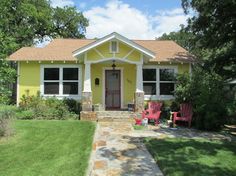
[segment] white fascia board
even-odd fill
[[[141,46],[134,42],[119,34],[115,32],[112,33],[94,42],[83,47],[79,49],[74,51],[73,57],[75,57],[81,54],[106,42],[115,38],[132,47],[140,51],[148,56],[152,58],[155,58],[155,53]]]

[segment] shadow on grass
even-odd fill
[[[146,138],[144,141],[148,149],[165,175],[181,175],[185,176],[190,175],[215,175],[220,176],[225,175],[230,176],[236,174],[236,142],[208,141],[210,140],[182,139],[178,138],[172,139],[154,139]]]

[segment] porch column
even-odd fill
[[[84,85],[82,95],[82,111],[92,111],[92,98],[91,81],[91,64],[89,63],[85,63],[84,80]]]
[[[142,112],[144,108],[144,100],[143,83],[143,73],[142,64],[136,64],[136,84],[135,101],[135,112]]]

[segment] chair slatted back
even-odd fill
[[[192,105],[187,103],[183,103],[185,104],[181,104],[180,107],[180,112],[182,117],[189,117],[190,116],[191,118],[193,113],[192,109]]]
[[[148,105],[148,109],[152,110],[153,114],[154,113],[158,111],[161,111],[162,103],[154,102],[149,102]]]

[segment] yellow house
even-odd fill
[[[122,109],[127,109],[128,104],[135,104],[135,110],[139,111],[143,109],[143,102],[146,100],[169,100],[174,99],[173,93],[175,86],[174,75],[178,73],[191,73],[191,65],[193,58],[188,52],[173,41],[143,40],[131,40],[115,32],[97,40],[79,39],[55,39],[50,44],[43,48],[23,47],[11,55],[8,60],[18,62],[17,103],[19,103],[22,96],[28,91],[30,95],[36,95],[38,91],[44,97],[71,98],[83,101],[82,102],[83,111],[92,111],[92,105],[100,105],[101,109],[107,110]]]

